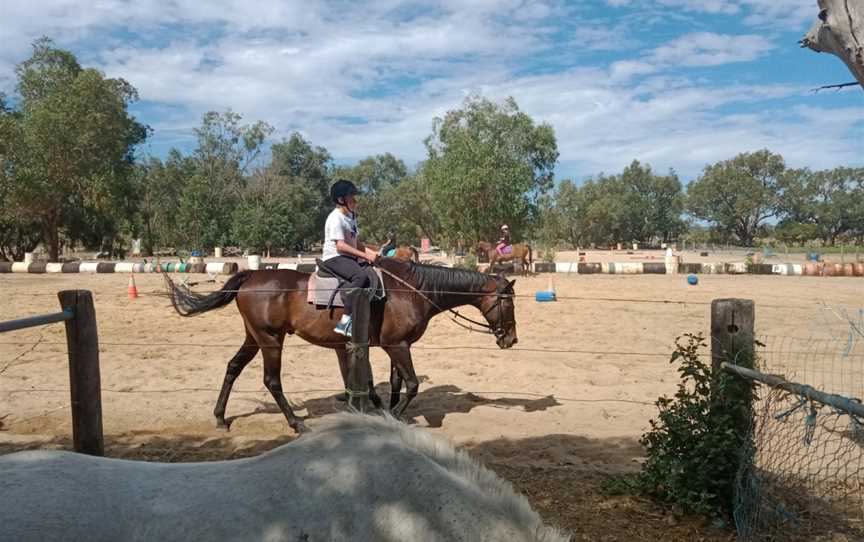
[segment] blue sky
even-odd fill
[[[329,150],[338,163],[351,163],[370,155],[391,152],[411,166],[426,156],[422,141],[430,132],[433,118],[459,106],[466,95],[479,94],[498,101],[512,95],[525,112],[554,126],[561,154],[555,176],[579,180],[601,172],[616,173],[636,158],[662,173],[673,167],[686,182],[698,175],[704,165],[764,147],[783,155],[790,166],[822,169],[842,165],[864,165],[864,93],[860,88],[812,93],[814,87],[854,80],[838,58],[798,48],[797,41],[815,20],[816,0],[602,0],[578,2],[499,0],[449,0],[432,4],[394,0],[316,2],[283,0],[186,2],[178,0],[101,0],[88,7],[71,0],[0,0],[0,91],[14,92],[14,65],[29,56],[31,41],[44,34],[75,53],[85,65],[100,67],[108,76],[125,78],[139,90],[141,100],[132,107],[136,116],[155,130],[141,154],[164,156],[170,148],[192,149],[192,131],[205,111],[233,109],[250,122],[263,119],[275,127],[274,142],[295,131]]]

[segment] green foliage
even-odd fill
[[[783,194],[779,204],[783,217],[775,231],[777,238],[788,243],[801,243],[819,238],[825,245],[833,246],[839,237],[864,237],[864,168],[838,167],[830,170],[812,172],[808,169],[790,170],[781,183]]]
[[[178,220],[180,216],[180,197],[195,172],[195,161],[189,157],[184,157],[177,149],[172,149],[164,162],[155,158],[150,158],[139,163],[132,178],[137,204],[137,208],[129,228],[131,235],[142,238],[142,250],[145,255],[152,256],[158,247],[175,246],[180,243],[181,232],[182,228]]]
[[[454,267],[473,271],[477,271],[478,267],[478,261],[476,256],[472,254],[467,254],[463,259],[455,264]]]
[[[647,452],[647,459],[639,476],[614,479],[606,483],[605,489],[612,493],[622,491],[646,493],[678,506],[685,512],[730,517],[733,500],[733,488],[744,437],[740,435],[738,421],[748,415],[752,397],[752,388],[738,381],[721,370],[715,371],[700,359],[699,351],[708,346],[701,334],[686,334],[676,340],[677,348],[670,361],[679,364],[678,371],[681,379],[674,397],[661,397],[656,402],[659,412],[658,419],[650,421],[651,428],[640,440]]]
[[[0,92],[0,259],[19,261],[23,259],[25,253],[33,251],[41,239],[41,228],[39,223],[31,217],[15,215],[9,204],[9,193],[13,187],[11,175],[11,160],[8,149],[8,134],[12,133],[12,129],[16,120],[14,112],[5,106],[4,96]]]
[[[179,195],[179,205],[177,211],[177,221],[184,226],[177,231],[177,245],[185,249],[198,249],[206,247],[221,246],[232,243],[232,218],[247,184],[247,174],[260,154],[264,142],[274,129],[262,121],[247,125],[241,125],[242,116],[229,110],[223,113],[210,111],[203,116],[201,126],[194,130],[198,144],[192,155],[192,172]]]
[[[266,169],[269,174],[277,175],[285,179],[286,187],[296,192],[295,204],[292,208],[293,215],[291,219],[295,230],[295,243],[303,246],[322,241],[324,223],[327,215],[334,208],[329,197],[329,188],[334,180],[332,158],[329,152],[324,147],[314,146],[296,131],[288,138],[272,146],[272,162]]]
[[[545,262],[552,263],[556,261],[557,251],[555,246],[549,245],[544,245],[539,248],[538,254],[540,261]]]
[[[783,158],[764,149],[753,153],[742,153],[731,159],[707,166],[700,177],[687,187],[687,209],[692,216],[711,223],[723,230],[736,236],[743,245],[751,246],[760,226],[768,219],[777,215],[780,208],[780,189],[786,170]]]
[[[397,243],[406,242],[415,243],[418,237],[412,216],[416,211],[407,209],[403,204],[400,187],[408,178],[407,168],[403,162],[389,154],[365,158],[354,166],[342,166],[335,169],[334,178],[342,178],[350,180],[356,184],[361,192],[358,201],[358,219],[364,241],[380,244],[385,241],[386,236],[389,231],[396,233]]]
[[[128,114],[128,105],[138,99],[137,91],[123,79],[108,79],[99,71],[82,67],[72,53],[56,48],[50,40],[43,38],[34,43],[32,56],[16,67],[18,100],[12,113],[5,105],[0,134],[4,175],[9,188],[4,204],[5,214],[18,221],[37,221],[41,227],[41,240],[48,245],[50,259],[57,260],[62,236],[71,239],[117,236],[129,197],[134,148],[147,138],[147,129]]]
[[[298,233],[308,219],[304,219],[304,211],[308,204],[308,193],[297,189],[292,179],[265,171],[255,175],[248,189],[234,212],[233,219],[233,237],[244,247],[259,253],[291,247],[300,240]]]
[[[681,183],[673,172],[665,176],[655,175],[649,166],[634,160],[619,176],[601,176],[595,180],[588,180],[579,188],[570,181],[562,181],[556,194],[558,221],[558,238],[567,240],[574,246],[591,244],[610,245],[615,243],[636,241],[644,243],[671,241],[684,231],[685,225],[681,218],[684,200]]]
[[[367,157],[359,162],[354,166],[337,167],[333,177],[348,179],[355,183],[365,196],[372,195],[382,190],[396,186],[408,176],[407,168],[403,161],[389,153],[381,155]]]
[[[487,99],[474,96],[466,99],[461,109],[449,111],[445,116],[434,120],[432,133],[425,141],[428,157],[423,174],[430,190],[433,208],[450,245],[460,238],[469,242],[496,239],[501,223],[508,223],[518,240],[535,215],[537,198],[552,187],[553,169],[559,155],[552,126],[545,123],[538,125],[510,98],[500,105]]]

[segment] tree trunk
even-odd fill
[[[801,47],[807,47],[817,52],[827,52],[835,55],[842,59],[854,76],[859,84],[864,88],[864,4],[858,0],[818,0],[819,11],[818,20],[800,41]]]
[[[57,213],[58,212],[52,211],[45,218],[45,240],[47,241],[49,252],[49,262],[59,262],[59,221]]]

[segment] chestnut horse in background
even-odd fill
[[[405,261],[412,261],[416,263],[420,263],[420,258],[418,249],[411,245],[398,245],[395,250],[395,254],[391,257]],[[366,244],[365,246],[376,252],[380,251],[382,245]]]
[[[533,255],[532,248],[526,243],[519,243],[511,245],[512,252],[508,254],[500,254],[496,249],[496,244],[480,241],[475,244],[475,251],[478,257],[482,254],[488,258],[489,264],[489,269],[492,270],[497,263],[506,262],[516,262],[520,263],[523,276],[527,276],[532,267],[533,261]]]

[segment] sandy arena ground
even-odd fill
[[[596,486],[604,474],[636,469],[643,452],[637,442],[654,413],[657,396],[674,392],[677,375],[668,361],[676,337],[686,332],[708,332],[711,299],[729,297],[755,299],[759,335],[829,338],[845,334],[844,323],[819,317],[823,305],[857,309],[864,306],[864,280],[857,278],[702,275],[698,286],[688,286],[684,276],[553,275],[517,279],[517,315],[519,344],[511,350],[499,350],[490,336],[464,330],[443,316],[435,318],[413,354],[422,389],[408,413],[413,422],[453,439],[517,485],[552,522],[576,530],[578,540],[652,540],[652,521],[668,540],[727,539],[728,533],[708,533],[702,526],[668,520],[650,504],[597,496]],[[228,416],[234,420],[229,433],[216,431],[212,411],[227,363],[243,339],[242,323],[234,304],[194,318],[180,318],[166,300],[160,275],[135,275],[141,298],[126,299],[127,275],[0,275],[0,321],[58,311],[57,290],[86,288],[94,292],[100,340],[103,413],[107,455],[169,461],[234,457],[257,453],[295,438],[263,385],[260,355],[243,373],[228,404]],[[0,454],[31,447],[69,448],[71,435],[65,334],[62,323],[0,335]],[[334,353],[290,337],[283,356],[282,383],[291,401],[303,404],[310,423],[340,407],[333,398],[342,386]],[[384,352],[374,348],[371,356],[379,392],[386,397],[389,363]],[[551,280],[561,300],[554,303],[536,303],[532,294],[548,288]],[[606,515],[617,523],[617,532],[600,524]],[[644,301],[602,301],[597,298],[618,298]],[[677,300],[687,304],[643,302]],[[470,307],[465,314],[480,317]]]

